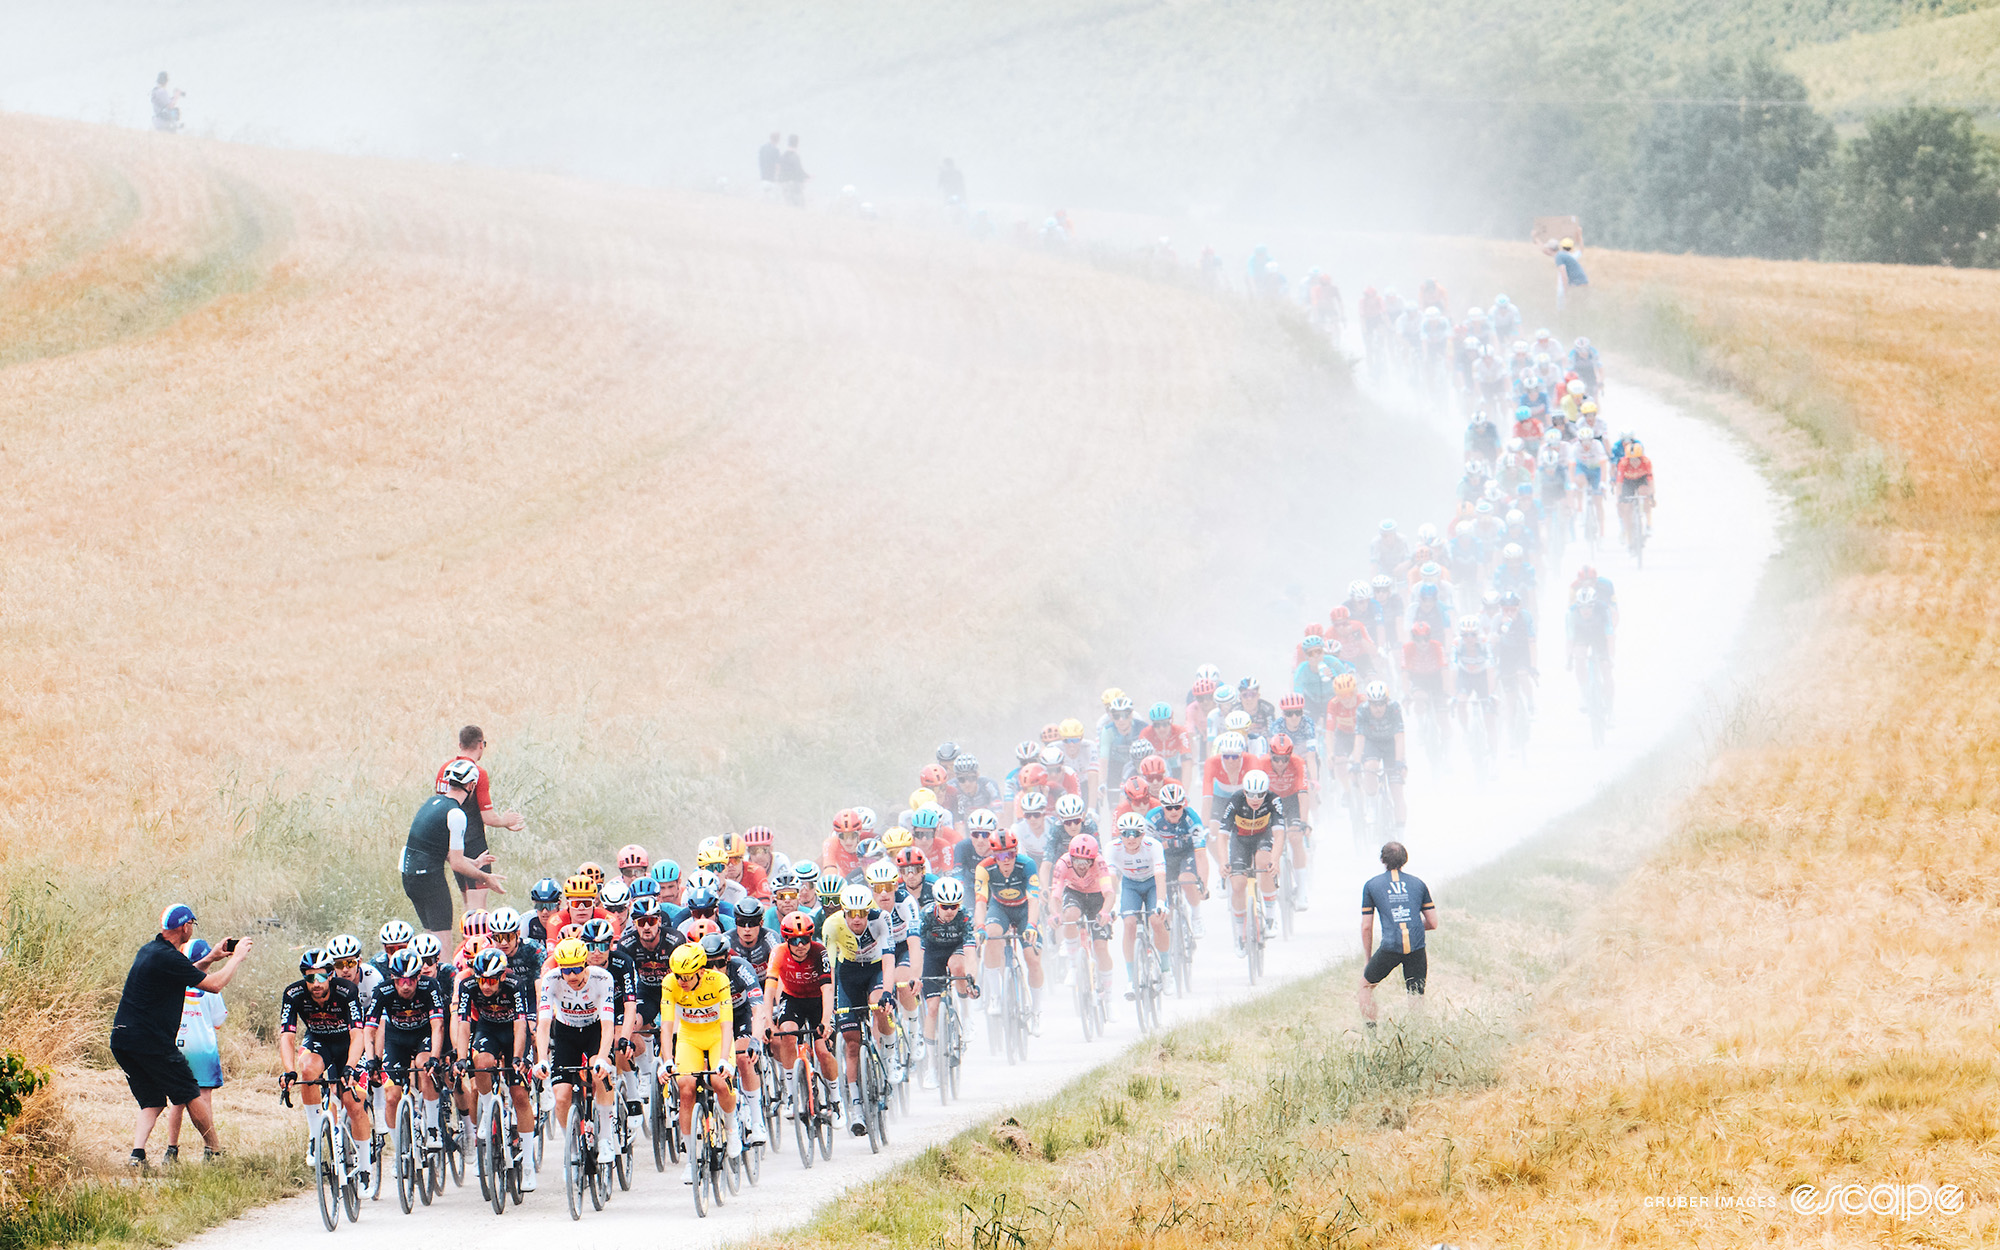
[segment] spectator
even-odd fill
[[[781,159],[780,136],[779,132],[772,132],[767,142],[758,151],[758,162],[760,179],[767,194],[773,190],[778,179]]]
[[[802,160],[799,150],[800,138],[796,133],[788,137],[787,146],[780,159],[778,175],[787,203],[797,207],[804,207],[804,186],[809,176],[803,167]]]
[[[966,189],[963,174],[956,166],[953,158],[945,157],[938,175],[938,186],[948,203],[965,203]]]
[[[154,129],[162,131],[179,131],[181,123],[180,100],[184,94],[181,90],[169,87],[169,74],[163,71],[158,74],[155,87],[151,93]]]
[[[478,779],[472,789],[473,801],[464,805],[469,818],[465,841],[466,858],[483,867],[491,862],[485,830],[487,826],[497,826],[519,833],[525,826],[524,818],[517,812],[496,812],[490,794],[490,776],[480,763],[486,744],[482,730],[477,725],[467,725],[459,733],[460,754],[440,768],[436,780],[437,792],[443,793],[446,769],[459,760],[471,761],[475,768]],[[486,908],[486,891],[474,878],[460,873],[456,878],[467,910]]]
[[[197,920],[192,907],[177,903],[164,911],[159,933],[139,949],[126,979],[110,1033],[110,1048],[140,1109],[128,1166],[142,1170],[146,1164],[145,1144],[163,1109],[170,1104],[184,1108],[205,1141],[204,1159],[215,1159],[221,1152],[208,1106],[186,1058],[175,1043],[189,987],[213,994],[223,990],[251,952],[252,940],[231,937],[196,964],[181,949],[191,940]],[[220,959],[221,969],[209,970]]]
[[[1580,299],[1585,293],[1589,281],[1582,265],[1573,238],[1562,238],[1552,255],[1557,267],[1557,305],[1560,312],[1572,297]]]
[[[227,1009],[221,995],[190,987],[185,993],[178,1044],[201,1090],[198,1101],[212,1121],[214,1112],[211,1094],[224,1083],[217,1032],[227,1017]],[[178,1146],[184,1108],[172,1105],[167,1113],[167,1145],[164,1158],[170,1164],[178,1161]],[[185,954],[197,965],[210,954],[211,947],[203,938],[191,942]]]
[[[401,861],[402,886],[413,905],[421,926],[436,936],[444,950],[451,950],[454,924],[449,885],[444,880],[447,867],[463,879],[470,878],[484,899],[488,887],[504,894],[503,878],[486,870],[494,860],[490,851],[475,861],[468,857],[465,849],[470,821],[466,808],[470,804],[478,768],[472,760],[458,759],[446,765],[438,793],[428,797],[413,820]]]

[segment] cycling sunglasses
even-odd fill
[[[787,945],[808,945],[815,939],[810,935],[794,935],[786,939]]]
[[[419,978],[415,977],[410,977],[398,976],[393,979],[398,986],[405,985],[414,985],[418,982]]]
[[[317,971],[306,974],[305,979],[309,984],[323,984],[329,981],[331,978],[330,974],[322,971]]]
[[[342,971],[355,969],[359,967],[359,960],[352,959],[335,960],[334,967],[336,971]]]
[[[564,967],[560,969],[561,975],[568,977],[574,975],[586,975],[589,969],[587,965],[584,966]]]
[[[1243,753],[1221,753],[1220,758],[1227,760],[1239,760],[1243,758]]]
[[[642,927],[652,925],[657,925],[663,923],[663,917],[655,913],[654,915],[642,916],[635,918],[634,924]]]
[[[1185,810],[1185,804],[1162,804],[1163,810],[1170,812],[1175,812]]]
[[[611,944],[607,942],[590,942],[586,944],[587,950],[592,953],[601,953],[608,952],[611,948]]]
[[[1081,816],[1076,818],[1067,819],[1062,822],[1065,827],[1074,826],[1080,826],[1085,822]]]

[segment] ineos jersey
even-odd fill
[[[281,1032],[297,1032],[301,1023],[309,1034],[320,1036],[340,1035],[362,1026],[363,1020],[356,986],[336,976],[329,983],[330,992],[324,1002],[315,1001],[305,981],[301,979],[288,986],[282,995],[279,1026]]]
[[[789,944],[774,954],[768,976],[778,982],[784,996],[794,998],[810,998],[819,996],[821,987],[828,983],[832,976],[830,958],[824,945],[816,941],[811,943],[803,957],[795,956]]]
[[[585,1028],[594,1023],[608,1022],[611,1018],[614,998],[614,980],[610,972],[600,967],[590,967],[582,985],[573,987],[558,970],[551,970],[541,979],[539,996],[542,1014],[556,1022],[575,1028]]]
[[[370,1002],[366,1014],[366,1024],[405,1034],[428,1033],[432,1022],[444,1019],[445,1007],[442,992],[435,981],[429,978],[420,978],[410,998],[402,997],[393,983],[379,988]]]

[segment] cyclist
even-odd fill
[[[1069,844],[1075,837],[1086,834],[1097,837],[1098,825],[1095,813],[1088,811],[1077,796],[1064,796],[1055,806],[1055,822],[1050,828],[1046,854],[1038,855],[1023,842],[1022,850],[1044,866],[1045,885],[1047,866],[1054,859],[1067,852]]]
[[[773,834],[769,827],[758,825],[746,830],[744,836],[747,847],[748,864],[758,869],[767,885],[764,895],[768,897],[768,882],[780,872],[790,868],[790,860],[785,854],[775,851]]]
[[[1344,795],[1352,784],[1352,766],[1345,766],[1352,753],[1355,721],[1361,700],[1359,679],[1352,673],[1344,673],[1335,679],[1332,696],[1326,704],[1324,719],[1329,759],[1343,765],[1337,775]]]
[[[647,875],[650,869],[650,855],[644,848],[636,844],[628,844],[620,849],[617,859],[617,865],[620,877],[629,886],[631,882]]]
[[[923,1037],[926,1049],[937,1044],[938,999],[950,988],[957,990],[962,1013],[967,1010],[967,980],[953,982],[951,978],[971,978],[977,944],[971,919],[963,905],[965,893],[962,884],[952,877],[936,881],[932,897],[921,911],[918,929],[923,958],[921,989],[924,1004]],[[972,985],[971,996],[978,996],[977,984]]]
[[[959,878],[962,885],[972,889],[980,863],[990,856],[992,840],[1000,833],[1000,821],[990,811],[984,815],[976,812],[967,818],[967,837],[952,847],[951,873]]]
[[[1255,768],[1254,758],[1249,756],[1247,737],[1240,732],[1225,732],[1217,738],[1214,753],[1207,763],[1204,774],[1204,793],[1207,799],[1210,818],[1220,821],[1230,802],[1241,789],[1245,775]],[[1223,862],[1218,847],[1218,863]]]
[[[355,984],[335,975],[332,961],[322,949],[307,949],[299,964],[301,976],[281,993],[278,1045],[285,1087],[296,1081],[326,1079],[348,1083],[355,1075],[349,1068],[349,1055],[366,1055],[367,1042]],[[338,1086],[339,1100],[348,1113],[350,1130],[357,1142],[367,1142],[371,1136],[366,1107],[351,1083]],[[308,1086],[303,1092],[308,1133],[308,1165],[316,1168],[321,1116],[321,1086]],[[361,1186],[368,1187],[370,1179],[368,1151],[361,1152]],[[298,1036],[302,1025],[305,1035],[302,1041]]]
[[[1610,612],[1600,600],[1596,586],[1586,585],[1577,591],[1567,613],[1565,627],[1567,643],[1565,667],[1575,674],[1579,686],[1580,710],[1588,713],[1590,658],[1595,657],[1601,677],[1606,718],[1610,718],[1614,704],[1614,631]]]
[[[1059,723],[1059,741],[1066,758],[1066,765],[1079,783],[1078,793],[1087,806],[1093,802],[1101,777],[1094,746],[1086,737],[1084,724],[1076,718],[1067,718]]]
[[[657,898],[641,897],[632,904],[630,930],[620,939],[619,950],[633,966],[636,1016],[632,1035],[636,1050],[633,1067],[650,1079],[657,1071],[656,1034],[660,1021],[663,987],[671,973],[670,962],[675,942]]]
[[[1305,636],[1302,646],[1304,656],[1295,669],[1292,683],[1293,695],[1281,700],[1281,707],[1290,707],[1292,698],[1298,698],[1298,708],[1303,709],[1308,703],[1316,707],[1322,706],[1331,695],[1331,689],[1334,678],[1339,669],[1327,662],[1324,640],[1319,634]]]
[[[1409,545],[1393,519],[1383,519],[1370,542],[1368,555],[1370,563],[1379,574],[1396,575],[1409,556]]]
[[[998,785],[990,779],[980,776],[978,760],[971,755],[960,753],[952,763],[953,777],[949,808],[954,818],[953,824],[962,824],[972,811],[981,809],[999,811],[1003,800]]]
[[[918,907],[902,888],[897,867],[891,862],[884,861],[869,865],[864,878],[875,907],[888,924],[889,948],[884,960],[884,979],[899,1004],[906,1010],[914,1010],[917,1004],[915,970],[911,947],[920,922]],[[892,1074],[892,1080],[901,1083],[901,1074]]]
[[[1371,761],[1379,762],[1392,799],[1396,827],[1400,829],[1406,824],[1407,815],[1403,785],[1407,769],[1404,725],[1401,705],[1390,698],[1386,684],[1376,680],[1365,689],[1365,703],[1356,716],[1355,741],[1350,759],[1355,767],[1361,768]]]
[[[670,917],[681,908],[685,885],[680,865],[676,861],[669,859],[653,863],[649,873],[658,886],[658,895],[663,909]]]
[[[1081,929],[1087,927],[1089,943],[1099,972],[1097,989],[1101,1008],[1108,1002],[1111,962],[1107,938],[1110,929],[1100,921],[1112,883],[1110,871],[1100,857],[1097,840],[1089,835],[1080,835],[1071,842],[1067,851],[1056,863],[1050,877],[1051,893],[1059,891],[1063,925],[1062,957],[1066,962],[1077,952]]]
[[[1185,781],[1190,777],[1198,755],[1193,735],[1174,721],[1172,704],[1161,700],[1148,709],[1148,726],[1141,732],[1141,739],[1152,747],[1157,757],[1163,761],[1166,772],[1173,777]]]
[[[991,840],[991,854],[977,864],[973,887],[979,907],[975,923],[986,937],[985,962],[989,978],[997,976],[1002,963],[1004,937],[1009,931],[1019,934],[1023,962],[1027,965],[1031,996],[1031,1028],[1039,1021],[1043,981],[1038,923],[1042,897],[1036,861],[1020,853],[1018,840],[1011,832],[999,832]],[[987,998],[989,1015],[998,1013],[998,995]]]
[[[1052,796],[1081,793],[1081,779],[1070,765],[1059,741],[1042,746],[1038,760],[1048,775],[1049,783],[1046,792]],[[996,812],[1004,809],[996,806]]]
[[[742,902],[742,897],[761,898],[767,893],[766,877],[763,869],[750,861],[748,835],[731,833],[721,840],[727,861],[719,872],[724,880],[740,888],[741,896],[731,889],[730,903]]]
[[[1131,747],[1143,729],[1134,716],[1134,701],[1120,692],[1109,702],[1101,726],[1098,758],[1102,761],[1102,784],[1107,788],[1122,785],[1131,765]]]
[[[1218,822],[1228,836],[1232,910],[1238,953],[1243,952],[1247,881],[1254,871],[1264,904],[1263,927],[1266,938],[1275,932],[1277,904],[1276,863],[1272,852],[1274,827],[1282,827],[1286,818],[1283,801],[1270,794],[1270,776],[1259,768],[1244,773],[1240,790],[1231,797]]]
[[[1605,446],[1596,427],[1579,427],[1574,453],[1576,473],[1582,484],[1585,496],[1585,505],[1591,512],[1597,534],[1603,532],[1603,493],[1609,460]],[[1590,417],[1592,405],[1584,405],[1581,414]]]
[[[1199,904],[1207,895],[1205,860],[1201,852],[1207,844],[1206,834],[1200,814],[1190,806],[1186,789],[1177,783],[1169,783],[1161,789],[1161,805],[1149,817],[1149,823],[1162,846],[1167,877],[1182,885],[1196,936],[1204,933]]]
[[[1396,655],[1400,645],[1399,629],[1404,609],[1403,601],[1395,590],[1396,580],[1405,574],[1399,570],[1396,579],[1387,574],[1377,574],[1370,582],[1371,595],[1366,605],[1367,614],[1364,620],[1377,653],[1390,656]]]
[[[375,1034],[374,1047],[388,1081],[385,1089],[386,1117],[394,1123],[401,1100],[414,1074],[421,1111],[412,1118],[426,1127],[426,1138],[436,1141],[438,1091],[429,1071],[421,1065],[424,1060],[443,1055],[446,1005],[437,982],[423,973],[422,961],[414,950],[400,949],[389,959],[388,980],[377,989],[364,1014],[364,1025]]]
[[[481,949],[472,959],[459,992],[455,1029],[459,1051],[469,1057],[461,1066],[470,1068],[477,1097],[474,1119],[475,1142],[483,1149],[500,1068],[516,1067],[525,1062],[529,1023],[535,1016],[510,972],[507,957],[499,949]],[[517,1123],[533,1124],[524,1086],[515,1083],[510,1092]],[[527,1187],[527,1168],[523,1168],[523,1187]]]
[[[700,941],[710,969],[723,971],[730,982],[731,992],[733,1049],[739,1095],[736,1111],[737,1128],[745,1145],[758,1146],[769,1144],[760,1113],[761,1078],[757,1062],[759,1044],[769,1025],[762,977],[747,959],[732,951],[730,940],[712,926],[705,926]]]
[[[862,1137],[867,1131],[863,1110],[861,1030],[867,1026],[866,1017],[872,1014],[878,1038],[892,1037],[895,1022],[885,1006],[884,962],[889,948],[888,920],[873,906],[873,896],[865,885],[851,884],[842,889],[838,911],[827,916],[820,937],[833,954],[837,1026],[844,1040],[847,1107],[851,1134]]]
[[[377,988],[391,980],[389,964],[395,954],[407,948],[415,935],[415,931],[406,921],[392,920],[383,924],[378,932],[378,941],[382,949],[369,959],[366,966],[374,972],[372,982]],[[364,1000],[363,1007],[365,1015],[368,1003]]]
[[[1419,620],[1412,624],[1410,641],[1404,644],[1403,671],[1405,698],[1410,701],[1413,711],[1419,707],[1426,707],[1433,713],[1446,706],[1448,698],[1445,687],[1445,653],[1443,645],[1432,635],[1432,627],[1428,620]],[[1350,720],[1350,737],[1345,749],[1336,744],[1336,754],[1352,749]]]
[[[1533,564],[1529,562],[1524,545],[1518,541],[1510,541],[1502,547],[1500,560],[1492,574],[1492,588],[1504,595],[1512,593],[1521,601],[1532,600],[1538,581],[1537,572]],[[1511,512],[1509,517],[1521,514]]]
[[[555,941],[564,920],[563,886],[552,877],[544,877],[534,884],[529,895],[534,914],[527,921],[526,936],[544,950]]]
[[[1118,913],[1123,918],[1122,953],[1128,976],[1127,999],[1136,998],[1137,975],[1135,965],[1137,927],[1143,917],[1152,929],[1156,955],[1163,975],[1168,969],[1169,943],[1165,918],[1167,868],[1164,845],[1154,834],[1154,826],[1147,818],[1134,813],[1118,818],[1118,839],[1104,856],[1104,867],[1119,880]]]
[[[1400,841],[1384,844],[1379,857],[1386,870],[1365,883],[1362,896],[1362,942],[1369,959],[1362,974],[1357,1001],[1370,1029],[1376,1027],[1377,1009],[1372,992],[1399,964],[1403,969],[1407,994],[1418,996],[1424,994],[1427,975],[1426,932],[1437,928],[1437,913],[1426,883],[1401,871],[1409,856]],[[1379,914],[1383,927],[1381,945],[1373,943],[1373,924]]]
[[[859,870],[860,864],[854,850],[863,835],[862,821],[859,814],[853,807],[841,811],[833,818],[831,835],[825,839],[819,861],[822,874],[844,879]],[[912,812],[933,801],[935,796],[929,792],[921,789],[911,795],[910,808]]]
[[[622,880],[612,879],[603,883],[599,888],[599,906],[605,914],[604,918],[610,925],[615,939],[623,933],[629,915],[630,901],[629,887]]]
[[[730,953],[746,960],[761,981],[776,946],[769,925],[770,916],[768,906],[756,899],[747,899],[736,904],[733,913],[735,924],[729,947]],[[762,1037],[760,1032],[752,1036]]]
[[[1451,584],[1440,575],[1438,579],[1420,582],[1415,590],[1410,609],[1407,631],[1413,638],[1416,625],[1423,624],[1431,635],[1445,634],[1449,627],[1447,588]]]
[[[1508,697],[1519,693],[1524,711],[1532,715],[1535,705],[1535,683],[1538,679],[1536,628],[1533,615],[1524,609],[1521,595],[1511,589],[1501,595],[1502,616],[1494,633],[1492,644],[1501,689]]]
[[[1134,775],[1127,779],[1123,788],[1123,799],[1113,814],[1114,818],[1130,813],[1148,814],[1156,804],[1151,787],[1144,775]]]
[[[1313,804],[1315,757],[1295,755],[1295,742],[1288,734],[1279,733],[1272,736],[1267,766],[1271,795],[1284,802],[1287,817],[1283,829],[1289,840],[1293,864],[1293,906],[1300,911],[1306,910],[1310,862],[1310,814]]]
[[[1460,730],[1469,730],[1469,717],[1475,714],[1483,716],[1490,751],[1495,727],[1496,711],[1490,675],[1494,663],[1492,652],[1478,616],[1465,616],[1458,621],[1458,637],[1452,642],[1449,652]]]
[[[1628,529],[1635,523],[1644,527],[1643,532],[1650,533],[1654,499],[1654,473],[1652,464],[1640,442],[1629,437],[1623,443],[1615,474],[1619,487],[1621,524]]]
[[[1349,605],[1343,604],[1331,608],[1326,645],[1325,665],[1335,677],[1344,672],[1356,671],[1373,663],[1377,654],[1373,639],[1363,619],[1357,617]]]
[[[1295,693],[1280,699],[1281,718],[1274,728],[1275,734],[1286,736],[1317,765],[1321,755],[1321,745],[1315,720],[1307,711],[1307,702],[1305,696]],[[1328,698],[1332,697],[1333,685],[1328,682]]]
[[[1185,711],[1186,730],[1194,746],[1197,768],[1205,766],[1209,753],[1211,741],[1208,728],[1218,707],[1217,696],[1220,682],[1217,678],[1197,677],[1190,691]]]
[[[1586,337],[1577,337],[1567,355],[1569,367],[1574,370],[1589,392],[1594,393],[1602,390],[1604,373],[1601,355]]]
[[[783,944],[774,955],[766,975],[766,999],[778,1004],[773,1014],[772,1053],[785,1077],[789,1102],[794,1109],[805,1106],[804,1092],[798,1088],[794,1070],[801,1042],[808,1046],[815,1065],[829,1085],[838,1084],[838,1071],[824,1031],[832,1016],[833,985],[831,960],[826,948],[818,939],[813,916],[796,911],[779,922]]]
[[[734,1062],[730,979],[722,972],[708,967],[708,958],[698,941],[681,944],[670,958],[671,978],[663,989],[665,999],[675,1007],[674,1062],[678,1100],[679,1129],[683,1141],[692,1143],[696,1080],[706,1080],[725,1123],[734,1118],[737,1097],[727,1075]],[[741,1155],[741,1135],[735,1132],[724,1132],[727,1156],[733,1159]],[[683,1183],[696,1183],[697,1151],[689,1148]]]

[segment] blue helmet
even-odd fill
[[[1418,592],[1420,597],[1428,599],[1435,599],[1439,593],[1439,588],[1436,583],[1425,582],[1420,584]]]
[[[809,888],[820,878],[820,870],[814,862],[809,860],[802,860],[792,863],[791,870],[793,874],[805,888]]]
[[[637,901],[644,898],[658,898],[660,883],[648,875],[637,879],[630,883],[629,892],[636,906]]]
[[[653,864],[649,871],[650,878],[661,884],[666,884],[681,880],[681,868],[675,860],[665,859]]]
[[[1517,407],[1515,414],[1516,419],[1524,421],[1529,419],[1532,415],[1531,409],[1525,405]]]
[[[1169,703],[1163,701],[1154,703],[1149,710],[1148,719],[1154,723],[1167,722],[1172,720],[1173,710]]]
[[[916,811],[911,818],[912,828],[935,830],[942,824],[942,809],[927,804],[925,807]]]
[[[696,915],[711,916],[715,914],[719,905],[718,897],[714,892],[707,890],[698,890],[688,895],[684,901],[685,908],[691,914]]]
[[[562,886],[553,877],[543,877],[530,888],[529,896],[532,903],[539,907],[551,905],[559,903],[562,897]]]

